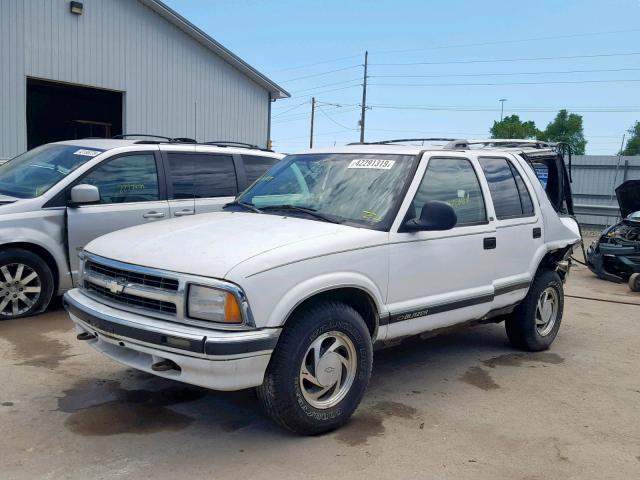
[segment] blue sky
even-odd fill
[[[293,94],[292,98],[274,103],[272,137],[275,149],[286,153],[308,147],[310,98],[313,93],[321,103],[316,116],[315,147],[357,141],[364,50],[369,50],[369,83],[366,140],[432,136],[464,138],[486,137],[493,121],[500,118],[499,99],[506,98],[505,115],[516,113],[524,120],[533,120],[543,129],[561,107],[583,115],[588,154],[611,154],[618,151],[623,134],[640,116],[640,55],[627,55],[640,52],[640,0],[540,0],[536,2],[492,1],[354,1],[164,0],[171,7]],[[486,60],[581,56],[580,58],[493,62]]]

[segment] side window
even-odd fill
[[[228,155],[181,153],[168,153],[170,178],[173,188],[173,199],[204,198],[228,196],[235,196],[237,192],[237,184],[235,170],[232,157]]]
[[[517,217],[533,215],[534,211],[531,198],[522,179],[519,174],[511,164],[506,159],[500,158],[480,158],[479,161],[488,183],[496,213],[497,219],[505,219]]]
[[[93,185],[99,188],[102,204],[155,201],[160,199],[156,163],[153,153],[145,153],[123,156],[106,162],[92,171],[82,179],[80,183]]]
[[[442,201],[451,205],[454,209],[458,218],[457,226],[478,224],[487,222],[485,205],[480,185],[476,174],[470,161],[466,159],[448,158],[431,158],[417,193],[413,201],[413,206],[416,217],[419,217],[423,206],[427,201]]]
[[[264,174],[271,166],[277,163],[278,159],[272,157],[252,155],[245,155],[241,155],[245,169],[247,182],[250,185],[258,178]]]

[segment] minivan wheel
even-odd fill
[[[29,251],[17,248],[12,248],[0,252],[0,320],[5,320],[28,316],[39,312],[45,309],[49,303],[53,294],[53,276],[50,268],[40,257]]]
[[[352,308],[345,304],[337,302],[321,302],[297,312],[288,322],[279,339],[277,347],[274,351],[262,385],[258,389],[258,396],[265,409],[278,424],[297,433],[308,435],[320,434],[337,428],[347,421],[360,403],[371,374],[372,364],[372,344],[368,329],[362,317]]]
[[[559,330],[563,314],[564,300],[563,284],[558,272],[547,270],[538,274],[534,280],[526,297],[522,302],[506,320],[505,325],[508,338],[513,346],[529,351],[539,351],[548,349],[554,340]]]

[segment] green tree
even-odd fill
[[[521,121],[518,115],[506,116],[501,122],[495,121],[490,130],[491,136],[493,138],[518,139],[524,139],[537,138],[540,132],[536,127],[534,121]]]
[[[630,155],[628,156],[636,155],[640,155],[640,121],[636,121],[634,126],[628,130],[629,136],[624,149],[621,153],[623,155]]]
[[[554,142],[563,142],[568,143],[572,147],[574,154],[581,155],[585,154],[585,149],[587,142],[584,137],[582,116],[577,114],[569,114],[566,109],[561,109],[553,121],[549,123],[539,138],[542,140]]]

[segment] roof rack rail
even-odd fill
[[[263,148],[253,144],[243,142],[229,141],[207,141],[202,144],[223,147],[234,147],[239,148],[254,149],[269,152],[274,152],[271,149]]]
[[[449,138],[410,138],[406,139],[393,139],[374,142],[355,142],[347,144],[349,145],[381,145],[398,143],[407,142],[422,142],[424,145],[424,142],[432,142],[436,141],[441,142],[450,142],[456,140]]]
[[[168,137],[148,134],[119,134],[121,135],[116,135],[111,138],[114,139],[126,139],[130,137],[145,137],[152,138],[169,142],[173,141],[172,140],[172,139]]]
[[[461,139],[455,142],[455,148],[467,148],[471,145],[496,146],[517,148],[518,147],[549,148],[555,147],[555,143],[533,139],[488,139],[466,140]]]

